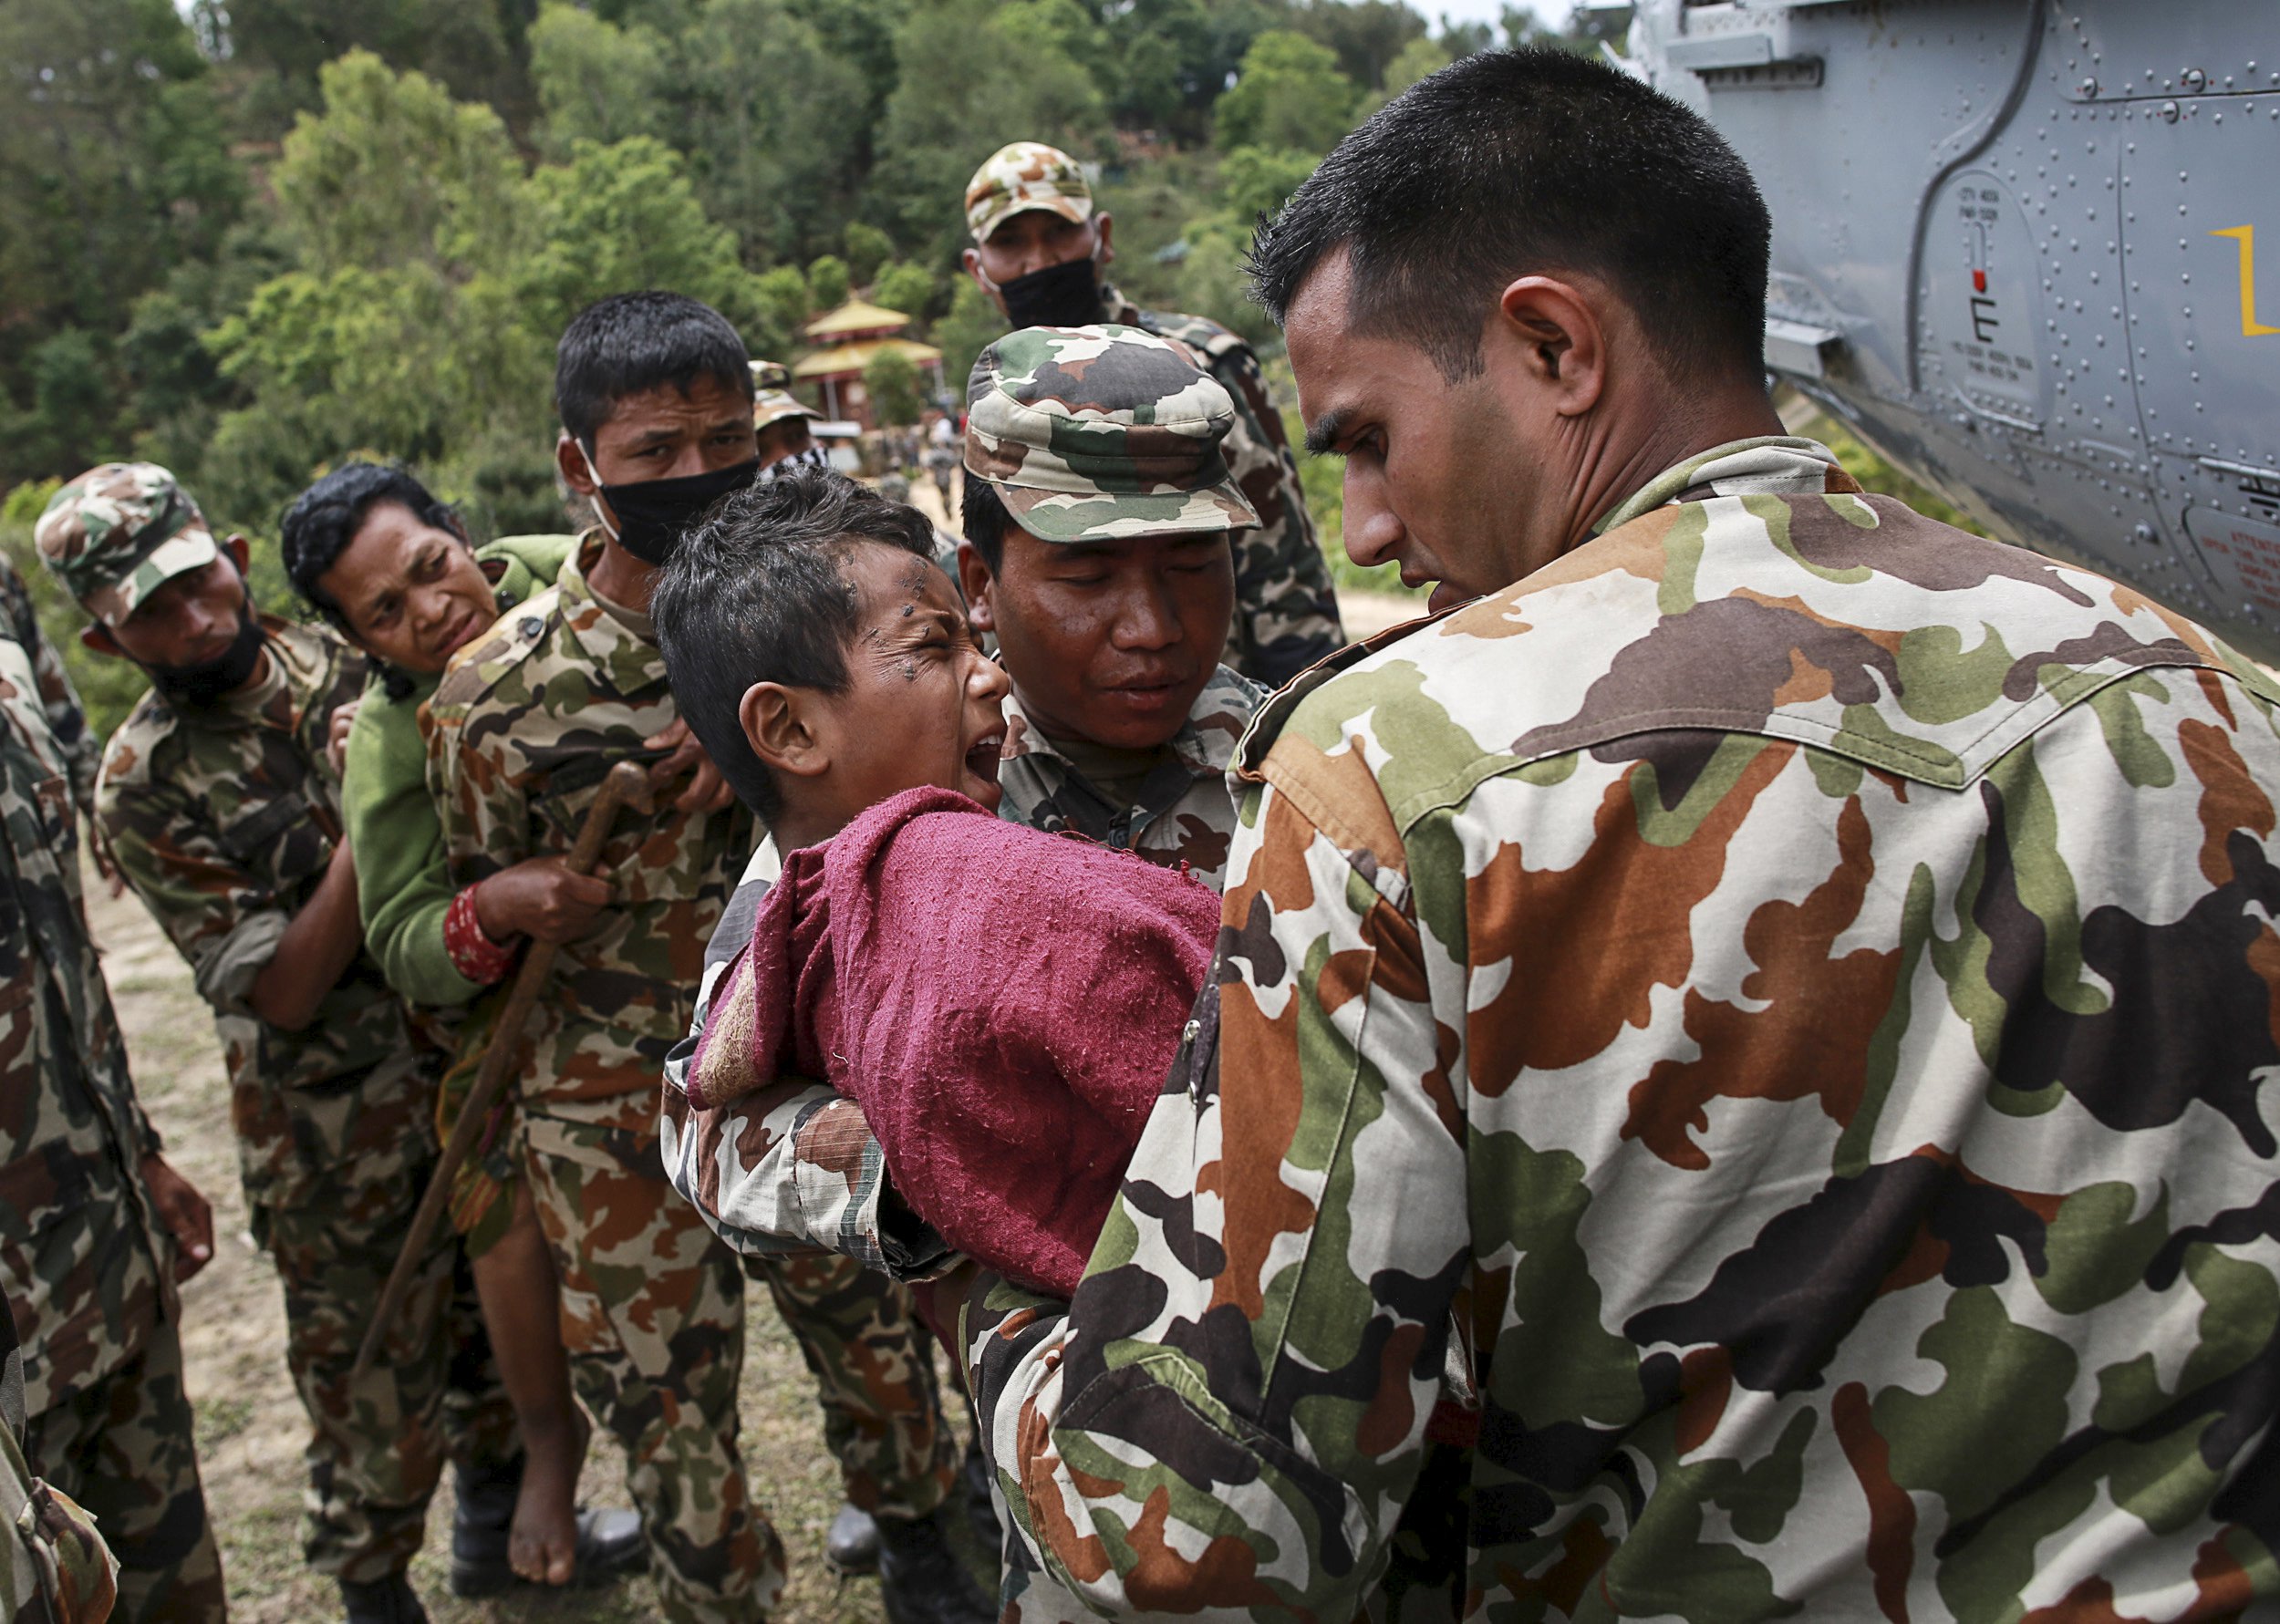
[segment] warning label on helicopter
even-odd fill
[[[2024,214],[1995,175],[1975,170],[1953,177],[1932,205],[1925,260],[1922,357],[1927,381],[1943,384],[1971,403],[1981,404],[2006,419],[2040,421],[2047,413],[2047,390],[2034,351],[2040,304],[2034,274],[2034,250]]]

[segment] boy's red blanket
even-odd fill
[[[722,978],[687,1085],[693,1103],[710,1109],[791,1071],[821,1078],[861,1104],[901,1195],[953,1246],[1014,1278],[1066,1297],[1081,1276],[1211,961],[1220,906],[1209,888],[1128,854],[1000,821],[956,792],[921,788],[883,802],[824,845],[791,853],[757,917],[752,941]]]

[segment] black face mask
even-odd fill
[[[210,708],[250,679],[258,665],[265,641],[265,633],[250,607],[242,613],[241,624],[228,650],[210,660],[188,666],[147,665],[143,667],[161,694],[174,703],[192,709]]]
[[[1016,329],[1036,326],[1083,326],[1100,323],[1104,314],[1094,259],[1088,255],[1021,275],[997,286],[1010,321]]]
[[[618,522],[610,533],[626,550],[645,564],[659,567],[668,561],[684,535],[718,499],[751,485],[762,468],[758,456],[734,465],[693,475],[623,484],[599,484],[599,491]],[[595,470],[589,452],[588,470]]]

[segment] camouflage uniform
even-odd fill
[[[221,1619],[223,1577],[196,1463],[191,1408],[181,1388],[173,1240],[159,1218],[141,1165],[161,1145],[134,1093],[124,1047],[83,915],[70,780],[86,731],[76,696],[30,614],[29,593],[12,564],[0,557],[0,821],[10,905],[0,911],[0,1286],[13,1312],[4,1316],[14,1402],[8,1440],[12,1470],[22,1458],[46,1484],[102,1518],[121,1565],[118,1584],[130,1618]],[[93,1574],[50,1501],[36,1495],[19,1534],[45,1545],[77,1584]],[[16,1565],[7,1588],[20,1590],[28,1570]]]
[[[2280,1066],[2279,685],[2203,632],[2113,583],[1943,527],[1857,488],[1810,442],[1773,439],[1726,446],[1666,472],[1603,521],[1594,540],[1506,591],[1354,652],[1270,704],[1247,739],[1219,966],[1072,1306],[979,1283],[964,1319],[978,1403],[1024,1541],[1099,1611],[1351,1619],[1419,1473],[1427,1413],[1451,1358],[1478,1382],[1465,1579],[1446,1605],[1493,1618],[2187,1618],[2269,1611],[2279,1590],[2280,1261],[2273,1110],[2256,1096]]]
[[[118,1598],[119,1562],[106,1545],[91,1514],[34,1474],[18,1442],[26,1422],[21,1360],[12,1314],[0,1311],[0,1518],[10,1533],[0,1540],[0,1608],[19,1624],[47,1624],[47,1620],[96,1624],[109,1617]]]
[[[705,943],[729,895],[731,855],[751,846],[751,818],[741,807],[699,816],[670,807],[622,815],[599,866],[616,884],[617,903],[590,935],[561,948],[554,991],[532,1018],[520,1079],[519,1151],[561,1278],[565,1340],[579,1393],[624,1445],[662,1600],[674,1619],[751,1619],[772,1607],[784,1579],[782,1543],[749,1502],[736,1440],[744,1302],[738,1259],[673,1193],[658,1168],[655,1082],[667,1053],[687,1027]],[[662,657],[644,618],[604,604],[586,584],[602,543],[597,530],[565,564],[558,580],[455,657],[428,709],[430,771],[455,884],[473,883],[530,856],[568,850],[607,769],[619,760],[654,760],[641,743],[676,719]],[[921,1515],[939,1504],[950,1480],[951,1447],[905,1298],[845,1260],[825,1257],[770,1267],[762,1275],[822,1383],[827,1431],[857,1505]]]
[[[1223,663],[1272,688],[1344,645],[1334,589],[1304,499],[1293,452],[1255,356],[1243,338],[1201,316],[1141,310],[1108,284],[1101,287],[1103,320],[1176,339],[1191,347],[1236,403],[1236,420],[1222,448],[1231,473],[1258,515],[1254,527],[1229,536],[1237,582],[1237,607]],[[1083,223],[1093,215],[1090,185],[1079,166],[1064,153],[1037,142],[1015,142],[1002,149],[978,169],[964,195],[969,231],[978,244],[1016,212],[1042,209]]]
[[[366,660],[318,629],[264,616],[265,673],[253,690],[203,709],[178,708],[152,690],[113,735],[103,760],[96,815],[124,876],[188,963],[215,1018],[232,1087],[232,1116],[253,1232],[278,1268],[287,1320],[286,1361],[311,1424],[305,1554],[316,1571],[366,1583],[402,1569],[421,1544],[425,1511],[447,1456],[481,1474],[501,1469],[515,1453],[512,1412],[487,1366],[487,1344],[454,1238],[440,1234],[385,1354],[360,1381],[350,1378],[352,1360],[437,1154],[432,1122],[438,1056],[416,1040],[377,963],[361,952],[299,1033],[264,1024],[247,1001],[291,919],[321,881],[339,830],[339,784],[325,757],[331,712],[363,690]],[[42,555],[92,613],[116,622],[171,576],[219,556],[194,506],[161,469],[106,464],[57,494],[37,531]]]

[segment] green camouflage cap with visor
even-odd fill
[[[975,243],[984,243],[1005,220],[1026,211],[1042,209],[1081,225],[1093,217],[1093,202],[1089,183],[1080,165],[1065,152],[1040,142],[1020,141],[1004,146],[978,168],[965,192],[966,217]]]
[[[96,619],[106,626],[117,626],[167,580],[204,567],[221,554],[200,508],[167,470],[153,463],[111,463],[92,468],[57,491],[36,526],[35,542],[45,564]]]
[[[990,483],[1021,528],[1047,542],[1076,543],[1166,533],[1224,532],[1256,527],[1260,520],[1229,472],[1221,447],[1237,417],[1232,398],[1184,344],[1133,326],[1025,328],[1000,338],[979,356],[969,381],[964,464],[969,473]]]

